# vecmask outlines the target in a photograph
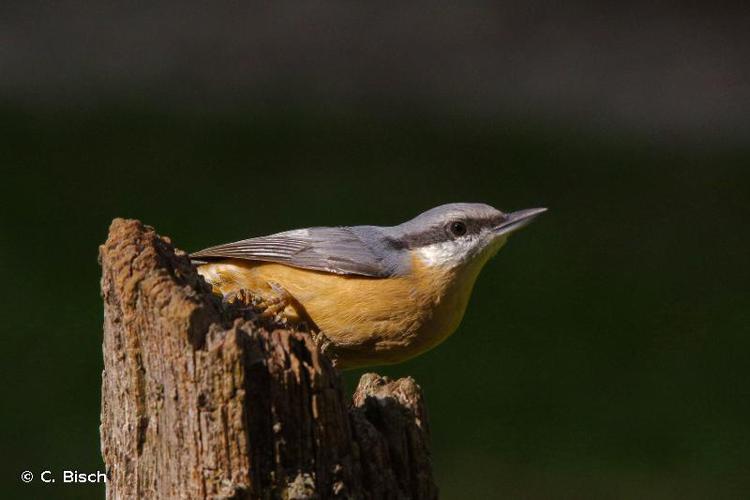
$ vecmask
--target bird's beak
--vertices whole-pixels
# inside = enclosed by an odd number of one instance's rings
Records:
[[[493,232],[495,236],[505,235],[515,231],[527,225],[539,215],[547,210],[547,208],[531,208],[517,211],[507,214],[507,219],[498,226],[494,228]]]

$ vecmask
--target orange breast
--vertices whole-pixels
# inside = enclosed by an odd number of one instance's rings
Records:
[[[279,283],[302,305],[307,315],[334,344],[341,355],[339,365],[346,368],[359,366],[400,362],[435,346],[454,331],[462,318],[475,277],[471,277],[467,292],[464,277],[454,271],[428,268],[415,258],[412,272],[407,276],[380,279],[336,274],[300,269],[273,263],[230,260],[200,266],[199,271],[217,290],[225,294],[244,288],[260,295],[272,294],[268,281]]]

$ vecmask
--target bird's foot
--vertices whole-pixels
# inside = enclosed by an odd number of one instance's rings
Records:
[[[282,286],[275,282],[267,282],[274,294],[265,295],[248,289],[240,289],[232,292],[224,296],[224,302],[237,306],[243,309],[248,309],[263,318],[274,318],[282,313],[293,301],[292,296]]]
[[[335,367],[337,365],[338,355],[335,344],[327,336],[323,331],[312,331],[311,334],[313,341],[317,346],[320,352],[328,357]]]
[[[248,289],[240,289],[223,295],[223,301],[224,303],[237,306],[243,309],[250,309],[255,310],[261,307],[264,301],[262,296]]]
[[[271,281],[267,281],[268,285],[273,290],[274,295],[267,297],[263,303],[264,309],[261,314],[263,317],[273,317],[283,312],[287,306],[293,304],[294,300],[291,294],[277,282]]]

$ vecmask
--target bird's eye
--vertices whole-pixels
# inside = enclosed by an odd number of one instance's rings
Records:
[[[460,221],[454,221],[449,224],[449,229],[452,235],[459,237],[465,235],[467,230],[465,222]]]

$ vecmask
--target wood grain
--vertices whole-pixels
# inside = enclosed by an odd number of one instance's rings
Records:
[[[136,220],[114,219],[106,242],[100,248],[104,318],[101,447],[108,474],[107,498],[214,498],[311,499],[346,498],[369,499],[437,499],[428,446],[429,432],[425,405],[418,385],[410,378],[391,381],[374,374],[363,375],[351,401],[345,398],[339,374],[306,334],[290,330],[223,305],[198,275],[184,252],[174,249],[169,240]]]

